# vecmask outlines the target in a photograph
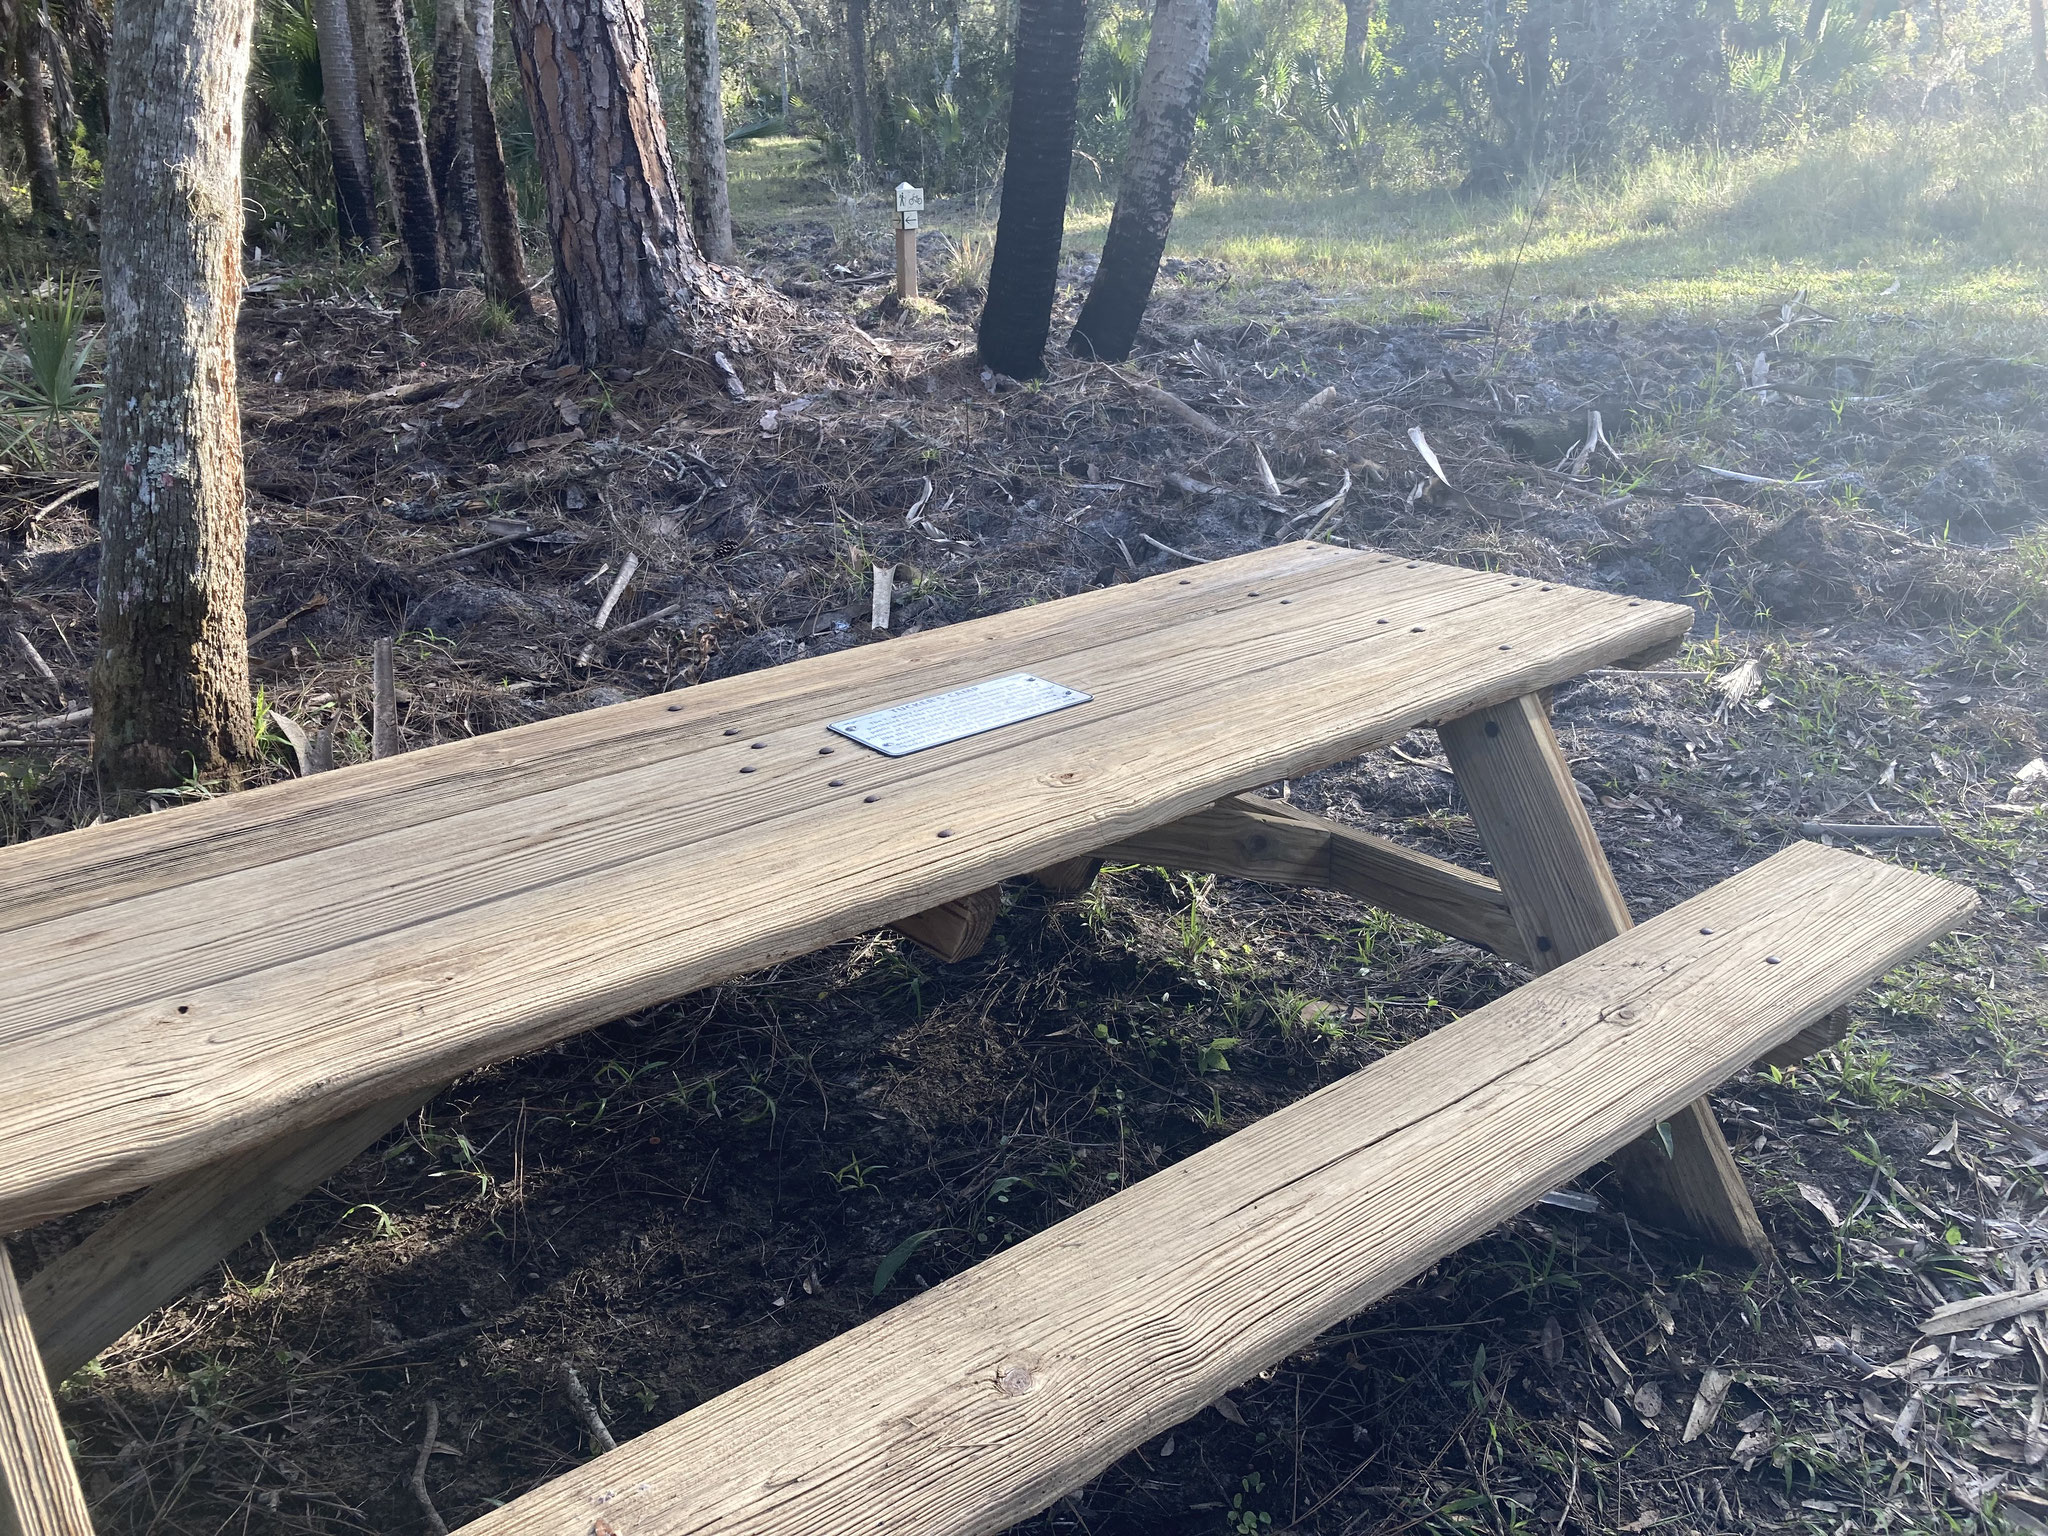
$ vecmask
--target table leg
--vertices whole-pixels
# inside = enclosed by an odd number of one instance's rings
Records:
[[[1442,725],[1442,741],[1538,973],[1561,965],[1628,929],[1633,922],[1602,852],[1542,703],[1532,694]],[[1618,1153],[1612,1161],[1626,1205],[1649,1223],[1690,1233],[1718,1247],[1765,1257],[1770,1245],[1709,1105],[1702,1099],[1664,1124],[1670,1140],[1655,1131]]]
[[[0,1533],[23,1536],[92,1536],[92,1525],[8,1254],[0,1245]]]

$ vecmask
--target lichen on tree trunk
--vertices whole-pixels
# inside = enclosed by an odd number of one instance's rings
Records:
[[[109,788],[122,795],[234,771],[257,755],[247,664],[243,563],[246,526],[234,345],[241,281],[241,146],[254,0],[123,0],[115,15],[110,65],[110,121],[103,194],[102,249],[106,365],[101,453],[99,645],[92,678],[95,759]]]
[[[1074,143],[1081,56],[1086,30],[1086,0],[1020,0],[1012,77],[1012,103],[997,230],[985,304],[978,328],[979,351],[987,365],[1014,378],[1035,377],[1043,371],[1043,350],[1050,328]]]
[[[725,129],[717,22],[716,0],[688,0],[685,53],[688,106],[688,174],[693,228],[703,252],[713,261],[730,265],[738,259],[732,235],[724,137]]]
[[[733,324],[734,285],[700,255],[678,195],[653,67],[649,29],[642,0],[513,0],[513,32],[548,202],[562,362],[592,367],[633,358],[658,345],[693,345]]]
[[[1122,362],[1131,352],[1168,238],[1176,200],[1193,143],[1218,0],[1157,0],[1117,196],[1098,270],[1068,344],[1076,355]]]

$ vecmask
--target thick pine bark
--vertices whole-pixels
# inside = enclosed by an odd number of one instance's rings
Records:
[[[533,306],[527,283],[516,203],[511,189],[492,97],[495,47],[495,7],[492,0],[471,0],[472,44],[469,62],[471,77],[469,92],[470,134],[474,153],[480,236],[487,293],[521,319],[532,315]]]
[[[980,354],[989,367],[1017,378],[1035,377],[1043,371],[1042,354],[1050,328],[1072,161],[1081,58],[1086,26],[1086,0],[1019,0],[1012,83],[1012,102],[996,241],[978,336]]]
[[[103,194],[102,243],[106,365],[101,455],[99,645],[92,681],[96,761],[106,782],[121,795],[233,771],[256,756],[245,638],[244,577],[245,509],[234,346],[240,289],[242,108],[254,20],[254,0],[123,0],[116,11],[110,65],[110,121]]]
[[[52,126],[52,81],[47,56],[49,25],[46,6],[35,0],[22,0],[15,15],[15,59],[20,131],[29,186],[32,216],[39,226],[52,231],[62,229],[67,222]]]
[[[1120,361],[1128,357],[1154,283],[1193,142],[1217,10],[1217,0],[1157,0],[1129,140],[1100,266],[1069,341],[1070,349],[1078,356]]]
[[[445,284],[439,229],[439,215],[426,148],[403,0],[366,0],[365,21],[382,118],[379,131],[389,154],[400,236],[410,291],[417,296],[438,292]]]
[[[475,159],[469,133],[471,64],[475,38],[467,0],[437,0],[434,49],[427,126],[428,162],[440,218],[442,253],[450,281],[456,271],[477,271],[481,264],[481,238],[475,174]]]
[[[322,77],[323,100],[336,194],[337,229],[342,248],[380,249],[368,149],[364,128],[353,37],[346,0],[315,0],[315,22]]]
[[[562,362],[594,367],[631,358],[656,345],[691,344],[731,322],[729,283],[699,253],[678,193],[654,74],[648,24],[642,0],[514,0],[512,28],[547,194]]]
[[[872,166],[875,156],[872,107],[869,92],[868,63],[868,0],[844,0],[845,32],[848,60],[852,123],[856,153],[864,164]]]
[[[701,249],[710,260],[730,265],[738,259],[732,235],[725,148],[716,0],[688,0],[685,55],[688,96],[688,168],[692,224]]]

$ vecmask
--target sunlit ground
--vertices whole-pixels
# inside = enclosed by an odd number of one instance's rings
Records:
[[[1273,310],[1272,284],[1307,283],[1315,292],[1293,300],[1334,314],[1462,316],[1492,312],[1506,295],[1517,310],[1598,307],[1610,314],[1684,311],[1704,320],[1779,305],[1796,295],[1841,319],[1840,342],[1862,348],[1910,345],[1918,328],[1940,330],[1947,346],[1979,344],[2009,357],[2042,347],[2048,303],[2048,114],[2037,110],[1995,122],[1865,126],[1759,153],[1675,153],[1609,178],[1562,182],[1538,197],[1460,201],[1444,190],[1282,190],[1195,185],[1176,219],[1170,255],[1221,259],[1234,278],[1220,305]],[[782,137],[734,147],[734,209],[742,222],[813,216],[846,226],[887,217],[880,208],[849,208],[845,176],[834,179],[811,144]],[[1069,212],[1069,249],[1099,249],[1109,205],[1093,200]],[[942,234],[987,230],[981,212],[935,199],[926,225]]]

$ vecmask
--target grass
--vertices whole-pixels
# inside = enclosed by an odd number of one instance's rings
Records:
[[[1948,122],[1869,123],[1752,152],[1669,151],[1622,172],[1556,183],[1542,198],[1458,200],[1442,187],[1338,191],[1221,186],[1197,180],[1176,215],[1169,255],[1223,260],[1235,281],[1216,301],[1226,307],[1271,308],[1265,285],[1304,282],[1318,291],[1302,301],[1322,312],[1446,319],[1492,315],[1512,274],[1515,307],[1574,310],[1593,303],[1614,314],[1747,315],[1803,291],[1808,302],[1842,321],[1828,333],[1834,350],[1910,345],[1931,326],[1947,341],[2010,355],[2034,351],[2048,293],[2048,108]],[[847,208],[817,146],[792,138],[761,138],[733,148],[734,211],[742,223],[804,217],[844,222]],[[926,226],[956,240],[988,237],[989,210],[932,199]],[[1099,250],[1111,207],[1095,198],[1069,209],[1068,248]]]

